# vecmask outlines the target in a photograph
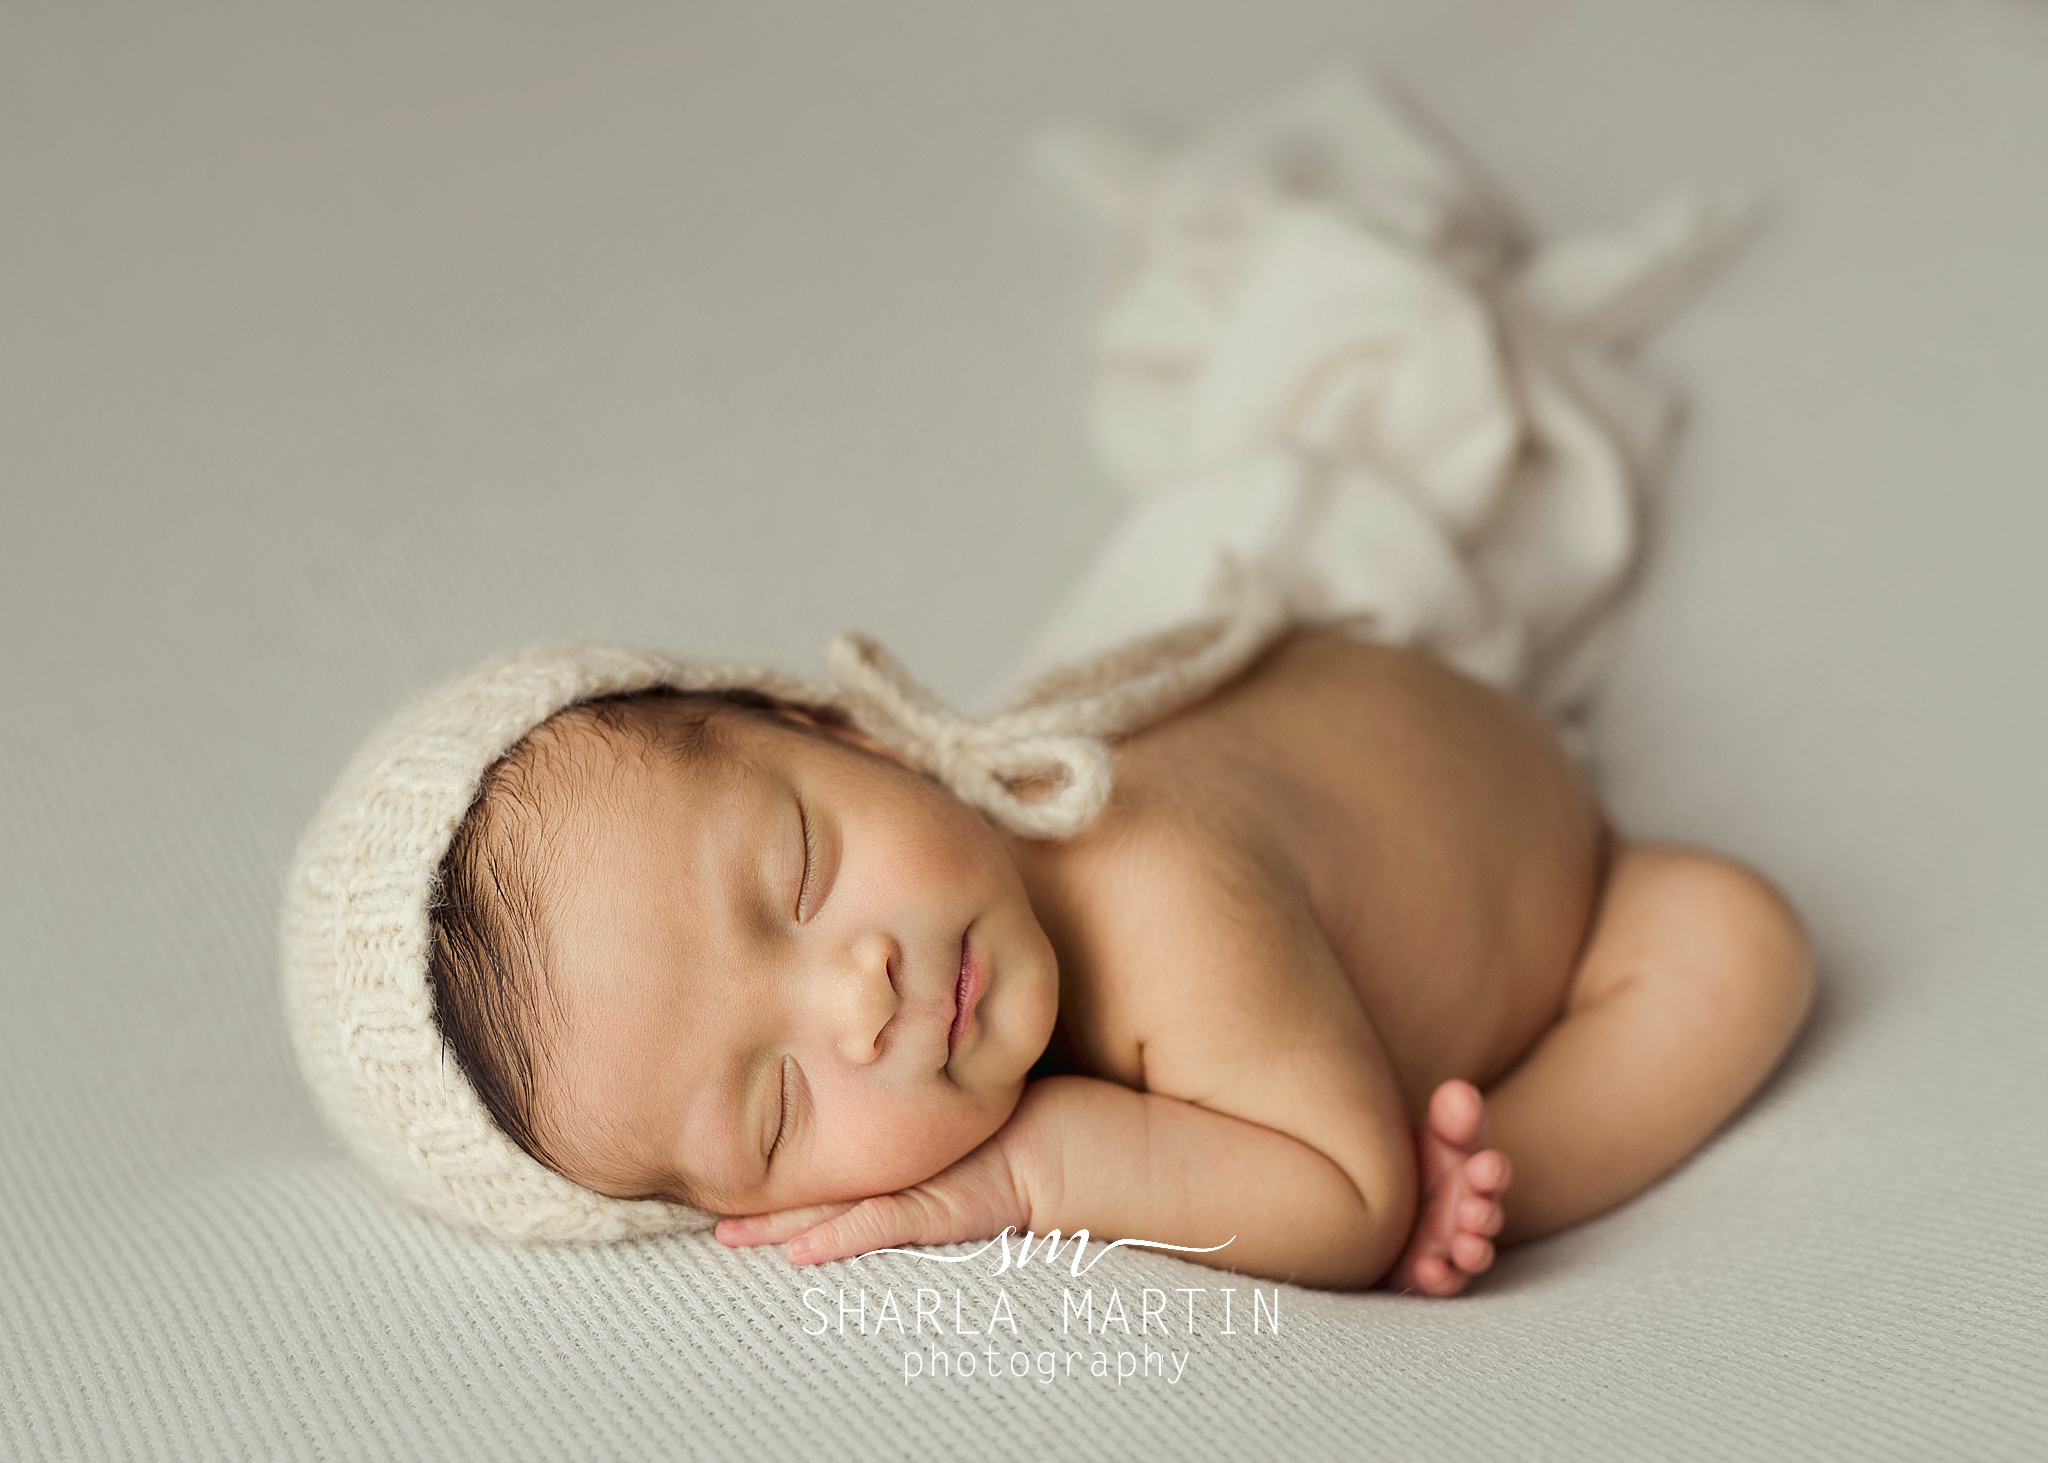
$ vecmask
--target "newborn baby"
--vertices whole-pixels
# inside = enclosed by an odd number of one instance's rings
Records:
[[[716,1234],[732,1246],[784,1242],[798,1264],[1031,1228],[1223,1247],[1198,1260],[1308,1285],[1456,1294],[1510,1244],[1600,1213],[1643,1189],[1701,1144],[1771,1072],[1809,1008],[1813,964],[1796,915],[1758,875],[1714,855],[1620,840],[1546,723],[1524,704],[1409,652],[1296,634],[1216,694],[1117,744],[1111,802],[1082,834],[1061,843],[1013,836],[828,711],[749,694],[651,692],[584,703],[550,717],[490,769],[443,862],[428,965],[436,1019],[469,1079],[503,1130],[555,1172],[605,1196],[668,1198],[726,1215]]]

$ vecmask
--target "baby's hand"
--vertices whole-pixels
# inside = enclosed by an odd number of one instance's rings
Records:
[[[1030,1206],[999,1134],[927,1182],[904,1190],[866,1199],[721,1220],[715,1231],[718,1241],[734,1247],[787,1242],[790,1261],[800,1265],[819,1264],[900,1245],[933,1245],[993,1237],[1008,1226],[1027,1227]]]

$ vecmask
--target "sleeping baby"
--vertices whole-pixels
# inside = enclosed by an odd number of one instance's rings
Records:
[[[1797,917],[1761,877],[1724,857],[1620,838],[1541,715],[1427,657],[1269,618],[1114,655],[990,723],[955,717],[871,646],[841,644],[833,689],[596,646],[550,647],[492,664],[415,705],[360,754],[302,847],[286,912],[287,986],[302,1063],[335,1128],[398,1191],[442,1215],[512,1237],[605,1238],[710,1224],[727,1245],[783,1244],[797,1264],[1035,1229],[1216,1248],[1204,1262],[1314,1286],[1456,1295],[1508,1245],[1576,1224],[1637,1194],[1702,1144],[1770,1073],[1808,1011],[1813,963]]]
[[[1507,1245],[1592,1217],[1645,1188],[1699,1146],[1771,1072],[1810,1005],[1812,960],[1797,918],[1763,879],[1722,857],[1618,838],[1546,718],[1584,705],[1639,546],[1640,492],[1669,445],[1669,397],[1630,363],[1640,338],[1725,250],[1740,212],[1682,200],[1621,233],[1532,250],[1508,210],[1371,88],[1343,72],[1177,151],[1128,134],[1054,150],[1062,170],[1117,228],[1122,266],[1104,318],[1098,424],[1111,472],[1136,495],[1127,521],[1034,655],[1056,669],[991,719],[960,717],[857,636],[833,646],[830,685],[582,643],[499,659],[431,693],[385,726],[352,761],[301,845],[285,901],[285,991],[300,1061],[331,1125],[388,1185],[429,1211],[505,1237],[597,1240],[712,1226],[729,1245],[784,1243],[796,1263],[1027,1231],[1124,1237],[1206,1251],[1204,1262],[1317,1286],[1456,1294]]]

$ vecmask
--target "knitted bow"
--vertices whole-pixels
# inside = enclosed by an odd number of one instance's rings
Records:
[[[1140,642],[1040,681],[1007,710],[985,720],[965,717],[917,682],[887,650],[869,636],[850,633],[835,638],[827,652],[828,669],[844,693],[848,709],[865,732],[928,771],[952,792],[1011,832],[1034,839],[1066,839],[1089,825],[1107,804],[1113,781],[1109,744],[1191,703],[1243,671],[1295,618],[1278,576],[1259,567],[1233,566],[1217,597],[1227,607],[1217,616]]]

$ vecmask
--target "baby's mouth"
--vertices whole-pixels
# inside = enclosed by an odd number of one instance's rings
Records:
[[[954,1019],[949,1033],[948,1044],[949,1057],[964,1037],[972,1021],[974,1009],[986,987],[986,972],[971,943],[970,932],[963,934],[960,965],[954,992]]]

